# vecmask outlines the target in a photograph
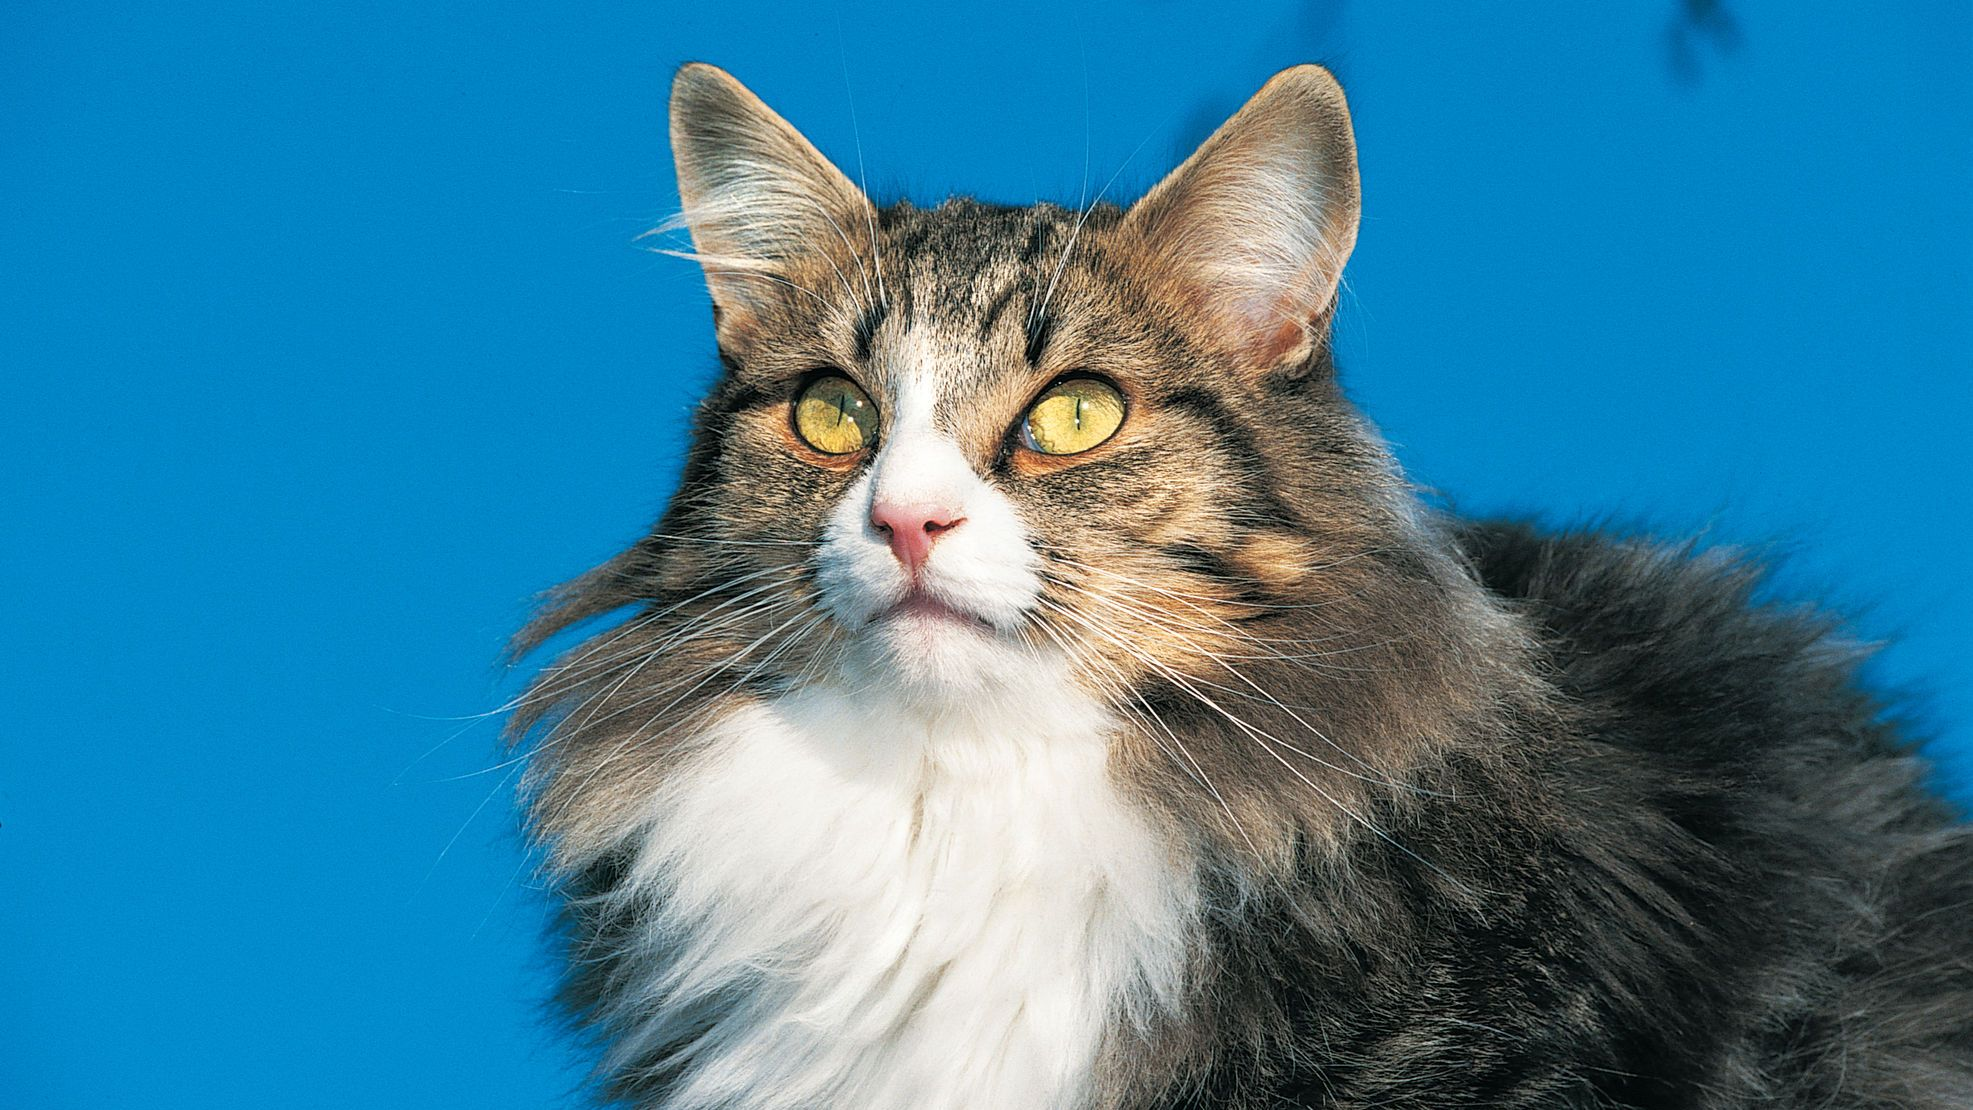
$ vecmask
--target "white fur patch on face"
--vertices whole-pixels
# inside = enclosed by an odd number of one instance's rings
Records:
[[[1037,560],[1012,502],[974,471],[956,443],[932,424],[937,382],[927,373],[905,374],[890,400],[892,419],[876,460],[833,510],[821,545],[818,578],[824,605],[860,648],[851,657],[872,671],[870,677],[903,682],[920,692],[975,696],[995,688],[1008,671],[1027,669],[1032,652],[1010,636],[1034,606],[1040,590]],[[913,591],[913,578],[869,519],[877,500],[946,505],[965,521],[939,538],[915,581],[918,590],[966,619],[898,610]]]
[[[1106,713],[1065,681],[1004,709],[958,722],[901,711],[888,698],[822,687],[793,693],[726,718],[654,803],[623,898],[653,898],[661,908],[633,943],[649,952],[642,981],[619,997],[635,1030],[616,1046],[616,1063],[696,1032],[668,1107],[679,1109],[826,1107],[890,1110],[1070,1108],[1085,1104],[1104,1039],[1178,1005],[1195,883],[1182,863],[1108,778]]]

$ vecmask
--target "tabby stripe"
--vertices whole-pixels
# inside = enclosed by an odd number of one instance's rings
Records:
[[[1298,516],[1279,496],[1276,478],[1266,454],[1257,445],[1250,429],[1222,404],[1218,397],[1202,389],[1184,388],[1162,397],[1162,404],[1188,410],[1208,424],[1233,458],[1237,467],[1248,479],[1264,510],[1276,516],[1284,527],[1297,527],[1300,522]]]

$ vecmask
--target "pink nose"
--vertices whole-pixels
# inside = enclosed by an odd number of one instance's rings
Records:
[[[870,517],[871,526],[886,537],[894,554],[907,571],[914,573],[927,560],[933,543],[941,536],[964,522],[964,518],[955,510],[933,503],[903,503],[879,501],[872,506]]]

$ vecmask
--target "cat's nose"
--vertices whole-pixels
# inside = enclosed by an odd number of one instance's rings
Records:
[[[933,502],[904,502],[880,500],[871,505],[870,525],[886,538],[895,556],[908,572],[915,574],[929,556],[933,544],[941,537],[964,522],[964,517],[955,509]]]

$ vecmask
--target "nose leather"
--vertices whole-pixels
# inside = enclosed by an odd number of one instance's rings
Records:
[[[931,502],[901,502],[880,500],[872,505],[870,519],[871,527],[885,536],[894,555],[907,570],[915,574],[929,557],[933,543],[965,521],[958,512],[945,505]]]

